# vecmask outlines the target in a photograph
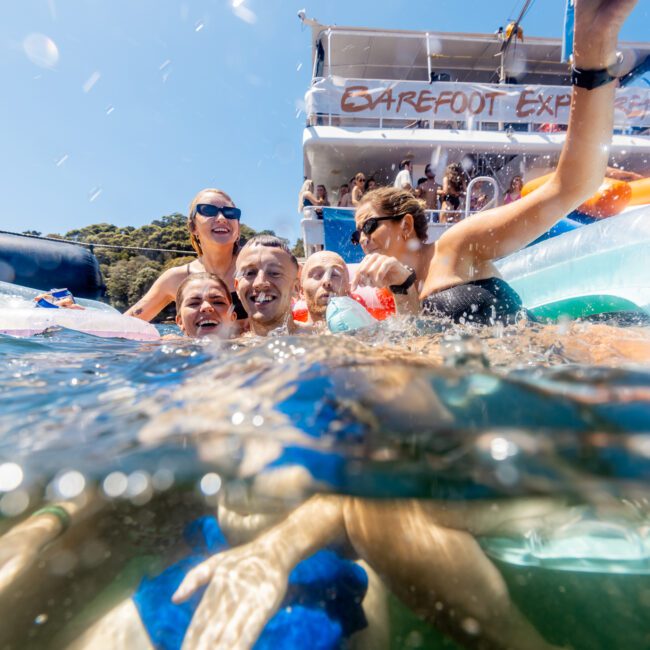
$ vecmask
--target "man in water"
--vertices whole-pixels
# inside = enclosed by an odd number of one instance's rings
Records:
[[[274,329],[285,326],[291,334],[298,328],[292,317],[292,298],[299,293],[299,265],[296,257],[292,254],[285,241],[274,236],[258,235],[249,240],[240,251],[236,262],[235,287],[241,302],[249,316],[250,330],[254,335],[265,336]]]
[[[176,323],[183,333],[190,337],[217,336],[228,339],[233,333],[234,323],[236,317],[230,293],[223,280],[214,274],[206,273],[197,273],[188,276],[180,285],[176,297]]]
[[[350,280],[347,266],[341,256],[331,251],[321,251],[310,256],[304,264],[301,275],[301,286],[308,312],[308,325],[312,326],[325,321],[326,311],[330,298],[337,296],[350,296]]]

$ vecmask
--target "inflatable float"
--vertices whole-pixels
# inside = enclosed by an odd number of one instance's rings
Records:
[[[94,254],[86,247],[66,242],[11,233],[0,232],[0,281],[43,291],[49,290],[53,285],[66,287],[77,297],[93,299],[102,297],[104,289],[98,261]]]
[[[519,251],[497,263],[497,267],[502,275],[520,295],[525,305],[537,317],[555,319],[561,316],[577,318],[603,313],[620,312],[644,312],[650,315],[650,265],[647,261],[650,253],[650,205],[628,208],[624,214],[598,221]]]
[[[85,308],[83,310],[67,309],[44,309],[35,307],[33,299],[40,291],[0,281],[0,334],[22,337],[32,336],[53,328],[65,328],[100,337],[122,338],[140,341],[158,340],[160,336],[156,328],[151,324],[142,320],[122,315],[118,311],[106,304],[91,299],[77,299],[76,302]]]

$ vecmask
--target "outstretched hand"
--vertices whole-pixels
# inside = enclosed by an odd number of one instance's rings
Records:
[[[207,584],[207,589],[192,619],[183,644],[183,650],[206,649],[244,649],[253,645],[266,624],[282,602],[286,590],[289,572],[278,553],[270,546],[253,542],[215,555],[193,569],[187,575],[172,598],[175,603],[184,601],[199,589]]]
[[[616,44],[621,27],[632,11],[638,0],[575,0],[575,64],[579,67],[590,69],[598,69],[610,66],[615,62],[615,52]]]
[[[400,262],[396,258],[377,253],[367,254],[358,267],[356,274],[352,283],[352,291],[361,285],[365,285],[378,288],[401,284],[405,282],[411,274],[411,270]]]

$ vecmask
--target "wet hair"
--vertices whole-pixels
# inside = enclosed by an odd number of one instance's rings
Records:
[[[364,187],[365,192],[368,192],[370,184],[373,183],[374,183],[376,187],[378,184],[375,178],[373,177],[371,177],[367,179]]]
[[[428,178],[426,177],[422,177],[418,179],[417,184],[418,186],[426,182],[427,182]]]
[[[282,250],[290,257],[296,268],[299,268],[299,264],[297,259],[288,246],[287,241],[278,237],[271,235],[260,234],[253,237],[246,242],[242,248],[241,251],[255,247],[263,247],[274,248]]]
[[[449,186],[455,191],[459,193],[464,191],[466,186],[466,179],[463,167],[460,163],[450,163],[445,170],[445,174],[447,177]]]
[[[428,237],[428,223],[425,211],[425,203],[416,198],[409,192],[393,187],[381,187],[371,191],[363,197],[362,204],[371,203],[377,211],[386,216],[402,216],[406,214],[411,214],[414,222],[414,228],[416,235],[420,241],[425,242]]]
[[[188,227],[190,235],[190,242],[193,248],[199,256],[203,255],[202,247],[198,238],[192,229],[196,216],[196,208],[199,202],[199,198],[206,193],[213,193],[217,194],[225,200],[235,206],[234,202],[228,194],[222,190],[214,188],[205,188],[196,194],[189,206],[188,217]],[[233,244],[233,256],[237,255],[240,248],[239,242],[238,241]]]
[[[427,164],[425,167],[425,175],[430,170],[435,177],[435,171],[434,173],[431,169],[431,164]]]
[[[210,280],[215,282],[220,288],[231,304],[232,304],[232,297],[230,291],[222,278],[214,274],[205,272],[187,274],[187,276],[179,286],[176,293],[175,302],[177,311],[179,310],[183,299],[183,294],[187,286],[191,283],[197,280]]]
[[[409,159],[405,159],[401,161],[399,165],[399,169],[401,170],[405,169],[408,165],[410,165],[412,161]]]
[[[343,189],[344,187],[349,189],[349,187],[348,183],[343,183],[342,185],[341,183],[340,189]]]

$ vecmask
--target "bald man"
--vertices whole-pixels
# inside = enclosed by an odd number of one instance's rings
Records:
[[[312,255],[306,260],[301,273],[301,288],[307,305],[308,315],[307,326],[312,326],[325,321],[325,316],[329,299],[336,296],[350,296],[350,279],[347,265],[339,255],[330,251],[320,251]]]

